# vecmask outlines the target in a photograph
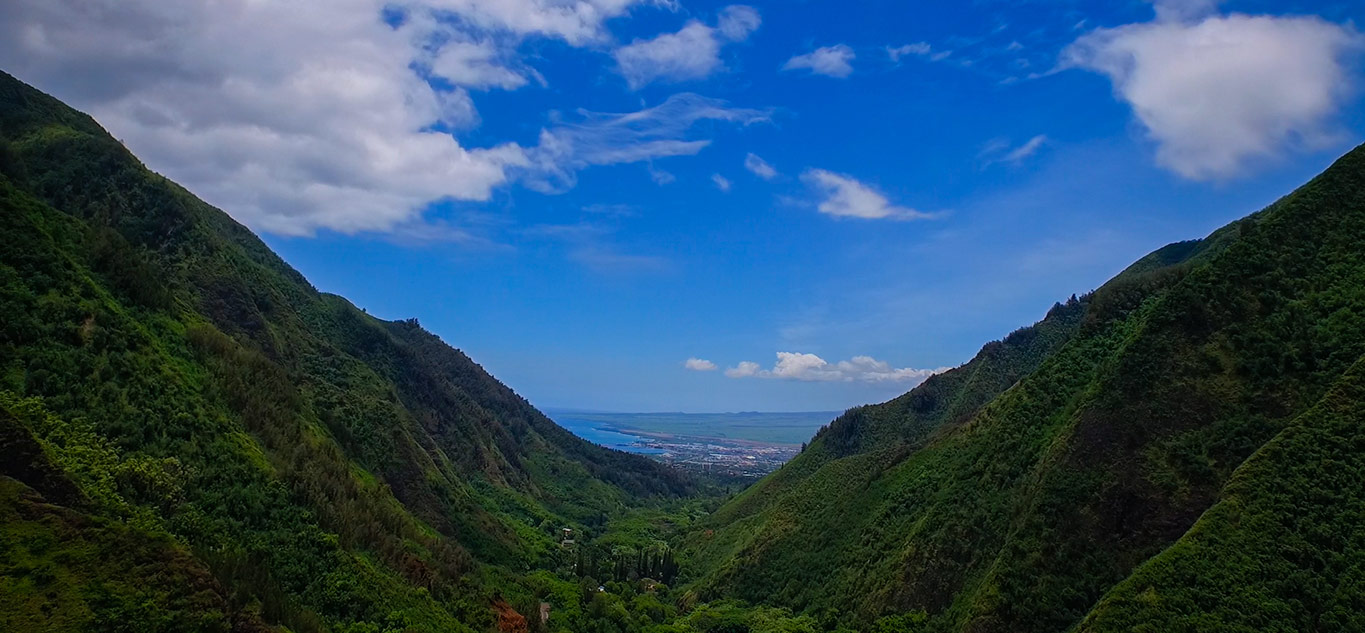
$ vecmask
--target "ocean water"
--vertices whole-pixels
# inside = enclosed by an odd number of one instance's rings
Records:
[[[549,416],[558,424],[581,438],[602,446],[627,452],[642,454],[663,454],[663,450],[633,444],[645,439],[618,432],[604,426],[601,421],[584,419],[570,414],[553,414]]]

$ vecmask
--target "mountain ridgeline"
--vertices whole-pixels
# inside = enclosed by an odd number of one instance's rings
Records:
[[[887,403],[853,409],[821,431],[803,454],[719,509],[688,544],[702,571],[696,585],[704,597],[730,596],[815,613],[827,623],[891,630],[987,632],[1102,631],[1365,631],[1365,417],[1361,417],[1361,360],[1365,350],[1365,149],[1356,149],[1297,192],[1203,240],[1171,244],[1138,262],[1090,295],[1054,307],[1043,321],[984,348],[975,359]]]
[[[143,166],[93,120],[0,73],[0,525],[0,631],[453,631],[646,633],[1276,631],[1365,631],[1365,148],[1355,149],[1299,191],[1207,237],[1160,248],[1093,292],[1055,305],[1042,320],[983,347],[975,358],[886,403],[853,408],[822,429],[799,456],[766,478],[727,498],[652,461],[581,442],[417,323],[376,320],[337,296],[319,293],[244,227]]]
[[[132,630],[251,629],[277,624],[297,630],[477,630],[488,627],[505,584],[480,578],[492,569],[528,569],[557,554],[560,526],[595,527],[623,506],[690,493],[691,483],[655,461],[591,445],[559,427],[461,353],[411,322],[388,322],[370,317],[340,297],[319,293],[244,227],[143,166],[91,119],[7,76],[0,76],[0,368],[0,509],[4,530],[0,550],[0,630],[101,630],[127,621]]]

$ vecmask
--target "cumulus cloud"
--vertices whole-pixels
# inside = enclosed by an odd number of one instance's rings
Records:
[[[1333,139],[1333,121],[1352,82],[1348,70],[1348,58],[1362,49],[1362,37],[1354,29],[1330,23],[1316,17],[1281,17],[1215,13],[1217,3],[1207,0],[1157,1],[1155,21],[1090,31],[1063,51],[1062,65],[1102,73],[1112,81],[1116,96],[1127,103],[1156,145],[1156,161],[1164,167],[1193,180],[1218,180],[1242,175],[1258,161],[1272,158],[1291,148],[1319,146]]]
[[[633,90],[656,81],[680,81],[704,78],[723,67],[720,57],[721,48],[725,43],[745,40],[761,23],[759,13],[751,7],[736,5],[723,9],[714,28],[696,20],[689,21],[678,32],[661,34],[651,39],[636,39],[630,44],[617,49],[613,54],[619,71]]]
[[[761,369],[760,364],[750,361],[742,361],[734,367],[726,369],[724,373],[727,377],[738,378],[755,376],[760,373]]]
[[[717,369],[717,366],[714,362],[694,357],[691,357],[683,363],[686,369],[694,371],[713,371]]]
[[[768,162],[751,152],[746,155],[744,162],[744,167],[753,174],[765,180],[772,180],[779,174]]]
[[[778,352],[776,362],[772,368],[764,369],[757,363],[750,361],[741,362],[725,371],[725,375],[732,378],[745,378],[749,377],[822,382],[867,382],[871,383],[894,382],[921,382],[933,374],[945,371],[950,368],[927,369],[895,368],[888,363],[868,356],[855,356],[848,360],[831,363],[814,354],[791,352]]]
[[[822,213],[838,217],[852,217],[866,219],[889,219],[906,220],[931,218],[931,214],[892,204],[884,195],[875,189],[851,177],[821,169],[808,169],[800,176],[821,198],[816,207]]]
[[[851,62],[856,56],[852,48],[843,44],[838,44],[833,46],[819,48],[812,52],[795,56],[788,60],[781,69],[786,70],[808,69],[813,73],[832,77],[841,78],[849,76],[853,70]]]
[[[714,185],[722,192],[729,192],[732,187],[732,183],[725,177],[718,173],[713,173],[711,177]]]
[[[565,183],[583,166],[693,153],[706,143],[682,134],[698,118],[737,120],[747,116],[717,104],[685,98],[664,108],[611,116],[586,114],[579,121],[551,126],[541,136],[548,146],[527,148],[511,142],[469,148],[445,130],[467,128],[479,120],[469,90],[516,89],[541,79],[517,59],[516,48],[527,37],[555,38],[573,46],[602,45],[607,39],[602,23],[643,3],[636,0],[504,0],[424,0],[398,5],[382,0],[301,0],[291,3],[135,0],[114,3],[77,0],[16,0],[0,3],[0,66],[90,113],[154,168],[256,229],[287,235],[309,235],[322,228],[344,232],[391,231],[420,224],[422,210],[436,200],[483,201],[496,189],[516,180]]]

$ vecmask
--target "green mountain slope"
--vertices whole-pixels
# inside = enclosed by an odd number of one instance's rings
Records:
[[[1305,450],[1299,465],[1285,451],[1309,433],[1329,434],[1348,447],[1361,439],[1348,370],[1365,354],[1365,149],[1357,149],[1309,184],[1264,211],[1199,241],[1171,245],[1145,258],[1082,301],[1059,307],[1033,329],[1043,342],[1028,349],[1008,340],[989,346],[972,362],[886,404],[851,410],[818,436],[806,453],[722,508],[688,541],[702,598],[732,596],[816,613],[828,624],[907,626],[934,631],[1065,631],[1078,624],[1100,600],[1088,630],[1214,630],[1261,621],[1294,631],[1330,611],[1338,620],[1360,617],[1359,603],[1333,593],[1359,587],[1359,484],[1365,474],[1343,448]],[[1200,613],[1200,603],[1243,584],[1267,602],[1241,619]],[[1278,533],[1296,540],[1251,525],[1252,519],[1280,523]],[[973,383],[970,378],[989,368],[993,378]],[[1311,578],[1299,594],[1289,589]]]
[[[411,321],[385,322],[315,289],[239,224],[143,166],[89,118],[0,73],[0,537],[0,631],[471,631],[605,633],[804,633],[837,629],[882,632],[1365,631],[1365,160],[1362,146],[1289,197],[1202,240],[1172,244],[1147,256],[1089,295],[1056,304],[1040,322],[987,345],[970,361],[887,403],[851,409],[820,431],[801,455],[706,516],[694,485],[654,462],[591,445],[562,430],[465,356]],[[684,528],[678,590],[655,584],[677,571],[672,553],[656,547]],[[564,524],[598,537],[571,550],[558,543]]]
[[[522,571],[558,554],[558,525],[598,526],[606,515],[644,499],[687,494],[692,485],[656,462],[591,445],[564,431],[466,357],[411,322],[385,322],[366,315],[341,298],[319,293],[244,227],[143,166],[93,120],[0,73],[0,341],[0,419],[5,423],[0,485],[5,547],[0,553],[0,630],[62,612],[47,631],[128,620],[144,631],[162,610],[206,630],[280,624],[299,630],[462,630],[492,626],[490,604],[498,590],[484,564]]]

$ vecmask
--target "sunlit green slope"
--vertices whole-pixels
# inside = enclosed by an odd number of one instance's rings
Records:
[[[559,525],[598,525],[608,514],[643,499],[688,494],[691,485],[658,463],[591,445],[561,429],[467,358],[412,322],[386,322],[370,317],[339,297],[319,293],[244,227],[143,166],[93,120],[0,73],[0,415],[6,440],[0,451],[0,630],[56,630],[128,622],[133,630],[240,629],[279,624],[299,630],[464,630],[490,627],[497,585],[484,578],[483,565],[521,572],[556,552]]]
[[[852,410],[826,428],[803,455],[729,503],[688,540],[700,597],[732,596],[816,613],[826,625],[912,627],[916,630],[988,632],[1067,631],[1096,607],[1084,630],[1326,630],[1360,622],[1362,440],[1358,380],[1348,370],[1365,354],[1365,149],[1356,149],[1308,185],[1265,210],[1201,240],[1162,248],[1081,301],[1057,307],[1035,327],[988,346],[971,362],[891,402]]]

